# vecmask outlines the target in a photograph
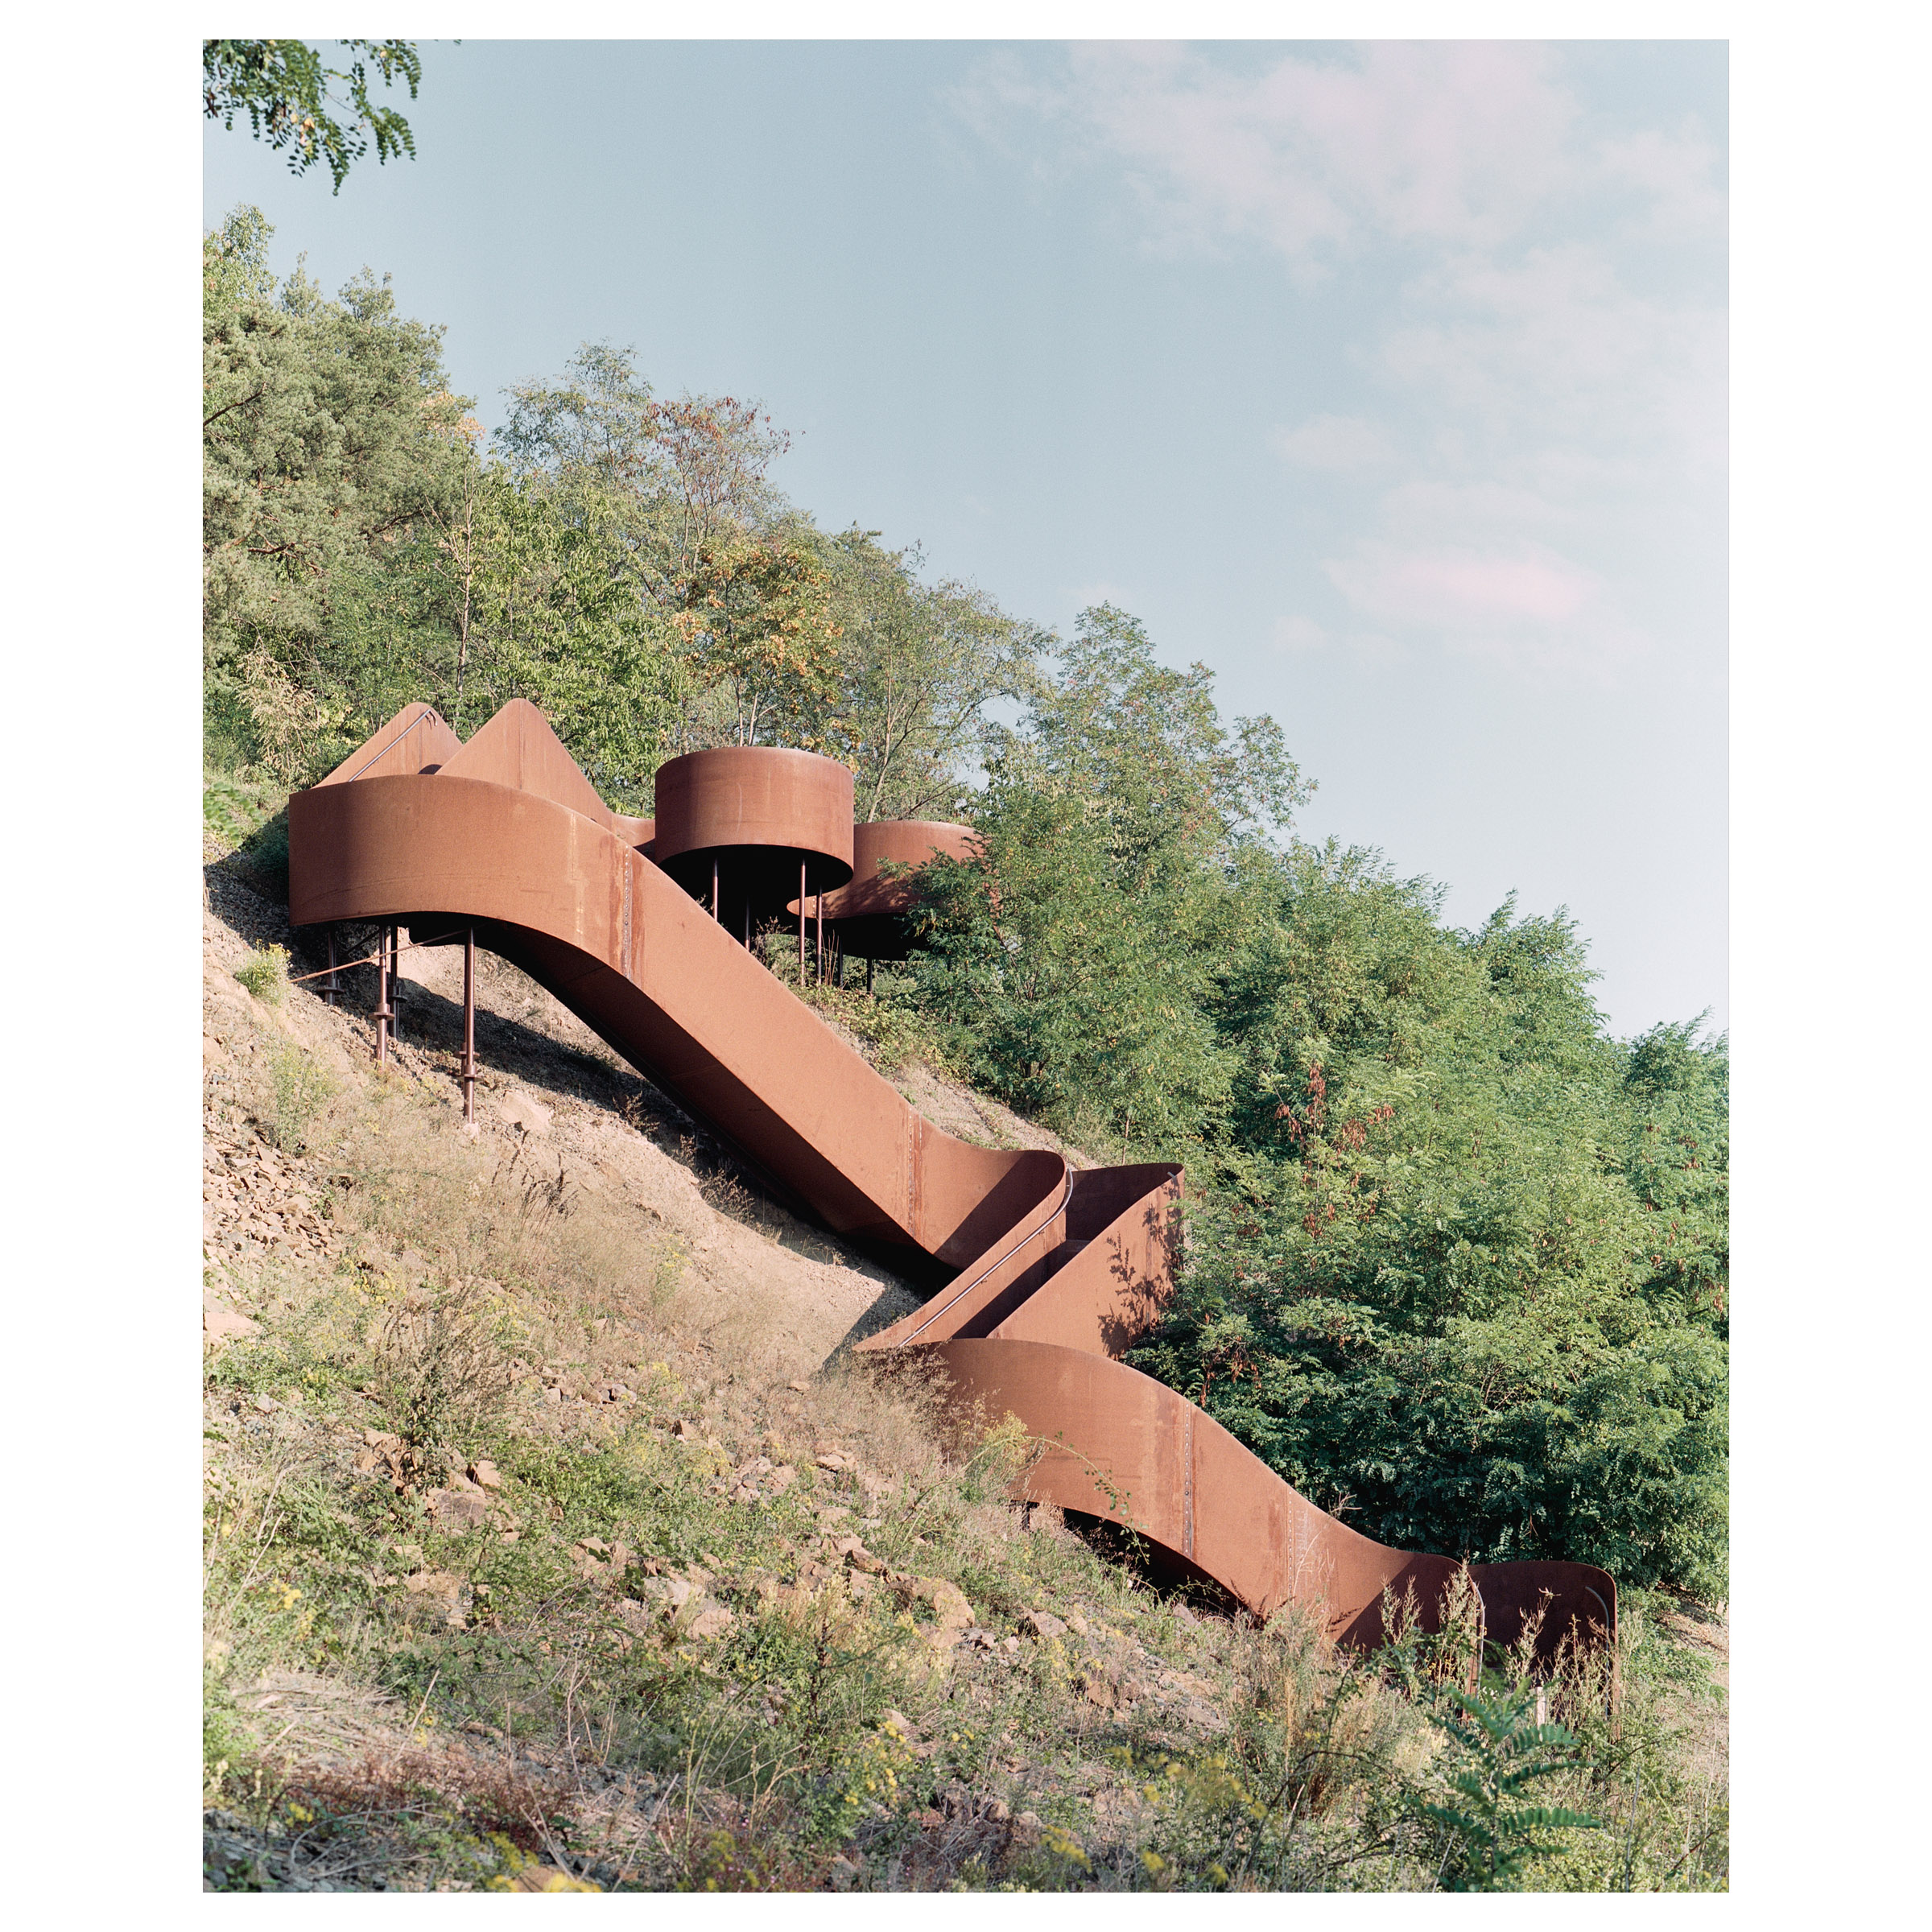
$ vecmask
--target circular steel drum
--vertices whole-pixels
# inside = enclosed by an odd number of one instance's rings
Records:
[[[852,775],[836,761],[802,751],[766,747],[726,747],[692,753],[667,762],[656,771],[653,859],[694,896],[709,903],[715,866],[723,902],[720,916],[733,929],[746,913],[753,922],[781,912],[799,895],[801,864],[807,895],[830,891],[848,881],[853,874]]]
[[[964,861],[977,854],[976,836],[969,826],[945,821],[875,821],[856,827],[854,836],[854,874],[851,883],[826,898],[824,910],[828,926],[836,928],[843,952],[854,957],[892,960],[906,959],[910,944],[904,917],[914,897],[910,880],[881,876],[881,867],[886,861],[918,868],[939,855]]]

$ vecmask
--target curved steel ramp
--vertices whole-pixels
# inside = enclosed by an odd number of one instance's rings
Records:
[[[515,700],[461,745],[427,706],[411,706],[289,808],[291,922],[396,921],[427,937],[462,929],[534,976],[621,1055],[734,1146],[776,1192],[915,1277],[950,1276],[924,1307],[860,1345],[871,1352],[911,1349],[943,1364],[963,1410],[1017,1417],[1045,1451],[1021,1480],[1026,1496],[1122,1523],[1264,1618],[1290,1600],[1323,1603],[1338,1635],[1357,1645],[1380,1641],[1385,1592],[1414,1595],[1425,1627],[1435,1627],[1456,1563],[1376,1545],[1312,1505],[1187,1398],[1117,1360],[1155,1319],[1170,1288],[1181,1170],[1170,1164],[1076,1170],[1055,1153],[976,1147],[935,1128],[630,840],[634,824],[609,812],[535,708]],[[1569,1631],[1615,1630],[1615,1583],[1592,1566],[1538,1563],[1470,1567],[1491,1638],[1510,1643],[1546,1602],[1538,1647],[1551,1650]]]

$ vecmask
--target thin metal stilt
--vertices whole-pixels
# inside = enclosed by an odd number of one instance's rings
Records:
[[[465,1123],[474,1122],[474,1092],[476,1080],[475,1038],[475,971],[476,950],[473,926],[465,931],[464,964],[464,1034],[462,1083]]]
[[[378,1065],[387,1064],[389,1055],[389,1026],[392,1014],[390,998],[391,954],[391,935],[389,928],[383,928],[379,939],[378,957],[378,997],[373,1016],[375,1029],[375,1059]]]

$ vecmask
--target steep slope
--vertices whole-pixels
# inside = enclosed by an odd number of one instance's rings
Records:
[[[923,1350],[946,1365],[962,1407],[1017,1416],[1042,1451],[1021,1479],[1029,1497],[1122,1522],[1264,1617],[1290,1600],[1322,1603],[1338,1633],[1360,1644],[1381,1639],[1385,1600],[1412,1596],[1432,1623],[1459,1574],[1449,1558],[1392,1551],[1356,1534],[1300,1496],[1187,1399],[1117,1360],[1156,1317],[1170,1286],[1179,1170],[1168,1165],[1076,1171],[1051,1150],[989,1150],[936,1129],[625,837],[533,707],[513,703],[456,753],[436,735],[441,721],[412,706],[324,782],[290,801],[291,919],[297,924],[389,920],[429,943],[469,934],[540,981],[590,1029],[736,1147],[777,1192],[912,1276],[952,1275],[929,1302],[863,1346]],[[1575,1629],[1615,1629],[1615,1584],[1587,1565],[1535,1563],[1473,1568],[1490,1634],[1511,1642],[1543,1604],[1541,1641],[1553,1647]],[[434,770],[405,741],[437,750]]]

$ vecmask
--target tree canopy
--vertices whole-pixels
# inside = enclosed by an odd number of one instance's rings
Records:
[[[787,441],[756,404],[733,396],[659,396],[621,345],[585,343],[557,376],[517,384],[493,440],[448,384],[439,330],[401,316],[389,283],[365,273],[328,300],[300,268],[279,282],[268,267],[269,225],[244,207],[204,237],[204,676],[211,739],[290,786],[315,778],[405,701],[425,697],[464,733],[512,696],[539,704],[612,803],[648,812],[655,766],[665,756],[715,743],[785,743],[843,758],[855,770],[862,815],[946,815],[960,808],[987,737],[989,703],[1029,691],[1044,633],[1010,617],[971,584],[925,580],[917,547],[886,549],[874,532],[825,533],[774,485],[768,472]]]
[[[300,175],[320,161],[329,167],[337,193],[353,162],[363,157],[374,138],[379,166],[396,154],[415,155],[414,136],[403,114],[371,97],[370,65],[386,89],[400,77],[415,99],[422,73],[415,43],[398,39],[349,39],[337,43],[351,58],[345,69],[327,68],[318,52],[303,41],[209,39],[204,42],[204,115],[232,130],[237,113],[246,113],[254,137],[289,154],[289,171]],[[346,99],[336,91],[337,83],[346,88]]]
[[[1166,670],[1133,620],[1105,607],[1086,613],[1017,728],[999,737],[975,815],[984,856],[932,867],[922,890],[928,947],[887,984],[886,995],[923,1013],[975,1081],[1099,1152],[1186,1160],[1192,1199],[1186,1262],[1166,1319],[1129,1360],[1190,1395],[1301,1490],[1382,1542],[1481,1560],[1561,1556],[1598,1562],[1625,1580],[1723,1593],[1728,1521],[1728,1065],[1725,1043],[1686,1022],[1620,1043],[1603,1026],[1583,948],[1567,915],[1520,918],[1510,900],[1474,932],[1446,927],[1436,887],[1395,876],[1375,852],[1296,840],[1289,815],[1307,792],[1270,720],[1220,721],[1206,669]]]
[[[450,394],[441,360],[441,330],[400,316],[389,283],[364,273],[328,301],[300,267],[279,285],[266,265],[270,229],[257,210],[241,208],[204,239],[204,649],[207,696],[230,735],[245,720],[261,762],[278,777],[292,782],[320,751],[368,715],[347,696],[339,625],[347,588],[375,559],[414,535],[452,489],[464,461],[466,400]]]

